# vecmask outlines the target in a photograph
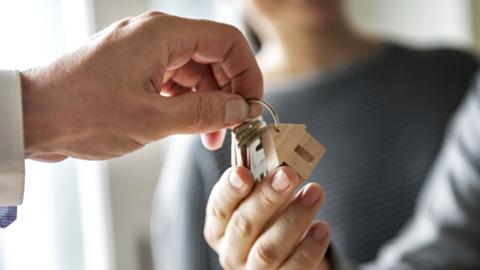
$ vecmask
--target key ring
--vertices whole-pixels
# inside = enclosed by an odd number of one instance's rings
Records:
[[[268,110],[272,117],[274,121],[274,125],[277,132],[279,131],[279,126],[280,122],[278,114],[274,108],[270,103],[263,99],[250,99],[246,101],[249,103],[255,103],[259,104]]]

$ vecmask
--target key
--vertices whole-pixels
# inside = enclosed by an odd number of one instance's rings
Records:
[[[232,161],[232,166],[243,166],[251,170],[253,176],[255,181],[259,181],[268,174],[267,168],[266,159],[262,143],[260,137],[266,124],[261,117],[251,120],[247,120],[241,125],[236,128],[232,131],[232,147],[231,151]]]
[[[259,136],[256,136],[252,141],[252,142],[248,148],[247,153],[248,166],[252,173],[254,177],[255,181],[260,181],[268,174],[268,170],[266,158],[262,143]]]
[[[326,152],[325,147],[306,131],[306,125],[290,124],[280,124],[276,110],[269,103],[264,100],[250,100],[248,101],[258,103],[267,108],[272,115],[275,123],[267,125],[261,116],[255,119],[249,119],[236,128],[232,130],[232,137],[231,156],[232,166],[243,166],[249,169],[254,177],[255,181],[260,181],[267,175],[280,166],[287,165],[294,169],[302,180],[308,179]]]

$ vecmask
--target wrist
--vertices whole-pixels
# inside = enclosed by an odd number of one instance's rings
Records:
[[[34,158],[39,155],[50,152],[49,145],[52,138],[51,134],[48,134],[49,127],[48,114],[47,112],[49,107],[53,105],[53,100],[46,104],[47,96],[46,86],[38,69],[30,69],[20,72],[22,97],[23,124],[24,134],[24,138],[25,158]]]

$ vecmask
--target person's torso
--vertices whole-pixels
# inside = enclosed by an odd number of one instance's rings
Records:
[[[308,181],[319,183],[324,188],[326,197],[325,202],[317,217],[326,220],[333,230],[333,242],[342,253],[355,262],[360,263],[372,260],[381,246],[395,235],[412,214],[417,194],[440,146],[449,117],[461,100],[476,69],[476,62],[468,56],[447,50],[427,51],[415,51],[389,45],[381,54],[357,67],[324,79],[314,80],[290,90],[275,90],[267,93],[267,98],[279,112],[281,122],[307,124],[307,130],[327,148],[327,153]],[[227,135],[227,142],[221,150],[214,152],[198,149],[196,157],[205,179],[209,179],[206,188],[208,194],[222,172],[230,166],[230,137]]]

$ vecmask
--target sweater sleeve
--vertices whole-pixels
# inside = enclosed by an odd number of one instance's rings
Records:
[[[476,269],[480,269],[480,121],[480,75],[453,119],[446,136],[443,147],[420,195],[413,218],[398,236],[393,241],[382,248],[377,258],[374,262],[362,266],[350,264],[346,259],[333,256],[333,269]]]

